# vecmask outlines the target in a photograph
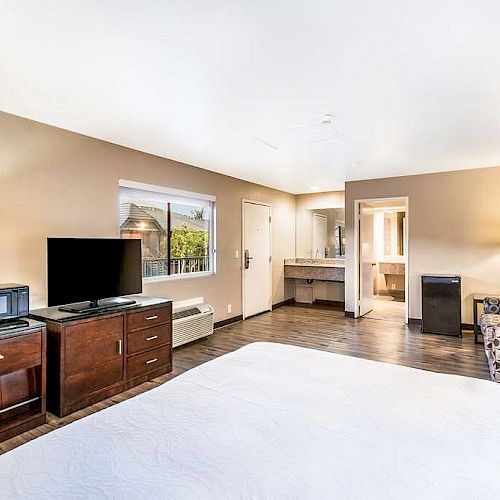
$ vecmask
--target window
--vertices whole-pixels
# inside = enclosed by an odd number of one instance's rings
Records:
[[[121,180],[119,191],[120,237],[125,238],[133,238],[140,239],[142,243],[142,260],[143,278],[157,278],[169,276],[192,275],[199,273],[215,273],[215,197]]]

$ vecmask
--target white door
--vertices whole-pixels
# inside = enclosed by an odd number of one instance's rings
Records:
[[[267,205],[244,201],[243,206],[243,316],[245,318],[262,312],[271,310],[271,237],[270,233],[271,227],[271,207]]]
[[[328,230],[327,217],[323,215],[315,213],[313,219],[313,258],[326,258],[325,251],[328,244]]]
[[[359,286],[359,315],[362,316],[373,310],[374,295],[373,290],[373,271],[372,269],[374,261],[374,220],[373,213],[360,205],[359,227],[359,256],[360,270],[359,275],[360,279]]]

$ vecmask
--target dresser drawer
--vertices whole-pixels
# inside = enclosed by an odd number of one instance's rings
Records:
[[[127,331],[132,331],[152,327],[160,324],[171,323],[171,307],[163,307],[161,308],[148,309],[139,312],[129,313],[127,316]]]
[[[0,374],[12,372],[33,367],[41,364],[41,345],[42,341],[41,336],[41,331],[24,336],[14,337],[0,341]]]
[[[164,346],[144,353],[131,356],[127,358],[127,377],[128,379],[137,377],[162,367],[169,371],[171,367],[171,350],[170,346]]]
[[[171,344],[171,326],[169,322],[168,323],[151,328],[133,331],[127,335],[127,354],[134,354],[143,351],[152,349],[162,345]]]

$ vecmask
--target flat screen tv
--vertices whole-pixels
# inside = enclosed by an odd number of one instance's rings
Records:
[[[132,299],[124,298],[120,296],[142,292],[141,240],[135,239],[66,238],[65,238],[47,238],[47,256],[48,306],[66,305],[58,309],[73,312],[83,312],[100,308],[105,308],[134,303]]]

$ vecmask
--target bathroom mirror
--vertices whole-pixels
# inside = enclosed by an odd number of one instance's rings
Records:
[[[388,256],[399,255],[404,255],[404,234],[405,212],[399,211],[388,211],[384,213],[384,255]]]
[[[300,258],[310,258],[314,259],[329,258],[337,258],[345,256],[345,208],[316,208],[314,209],[304,209],[297,211],[296,230],[296,256]]]

